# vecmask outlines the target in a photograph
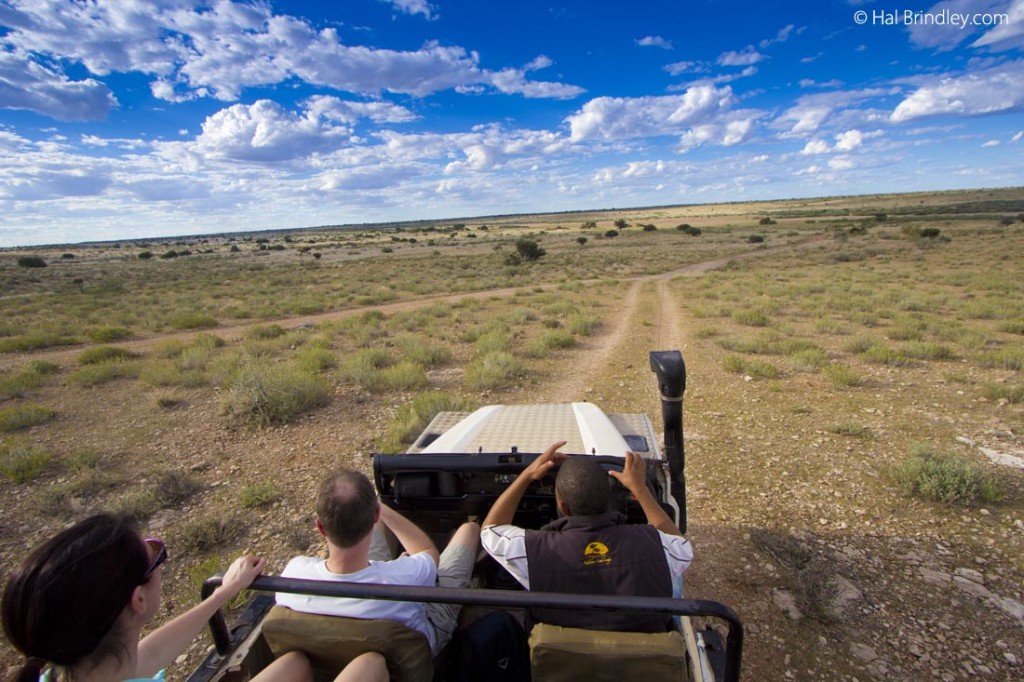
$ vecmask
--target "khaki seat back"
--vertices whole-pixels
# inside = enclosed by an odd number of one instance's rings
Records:
[[[534,626],[529,639],[531,654],[532,679],[547,682],[567,682],[573,680],[624,682],[631,680],[641,680],[645,682],[686,681],[686,647],[684,638],[677,632],[653,633],[614,632],[563,627],[540,623]]]
[[[273,654],[278,657],[291,651],[300,651],[306,654],[313,666],[330,672],[333,677],[355,657],[368,652],[378,652],[385,657],[391,679],[406,682],[430,682],[433,677],[433,660],[427,639],[423,634],[396,621],[362,619],[302,613],[275,604],[264,620],[262,632]]]

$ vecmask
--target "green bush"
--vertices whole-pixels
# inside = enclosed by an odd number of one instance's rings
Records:
[[[764,327],[769,325],[770,319],[762,312],[758,310],[742,310],[733,312],[732,319],[739,324],[750,326]]]
[[[100,343],[106,343],[129,338],[133,335],[130,329],[119,326],[103,325],[88,332],[89,338],[95,342]]]
[[[839,387],[851,387],[859,385],[862,380],[859,374],[847,365],[839,364],[829,364],[822,369],[823,374],[829,379],[834,386]]]
[[[93,386],[122,378],[135,378],[139,376],[140,368],[137,362],[113,360],[84,366],[76,370],[67,377],[70,382],[83,386]]]
[[[977,358],[979,363],[984,367],[1018,371],[1024,369],[1024,347],[1017,345],[978,354]]]
[[[125,494],[113,501],[110,507],[111,512],[125,517],[138,524],[143,524],[155,513],[161,508],[160,501],[155,491],[148,489],[133,491]]]
[[[22,256],[17,258],[17,264],[19,267],[32,268],[43,268],[47,267],[46,261],[42,258],[38,256]]]
[[[816,372],[829,365],[829,357],[826,352],[818,348],[799,351],[790,355],[790,360],[794,368],[803,372]]]
[[[45,376],[59,370],[59,365],[42,361],[32,361],[10,372],[0,373],[0,400],[4,400],[17,397],[24,397],[29,390],[39,387],[43,384]]]
[[[901,349],[894,349],[884,345],[880,344],[871,347],[864,351],[863,356],[867,361],[877,364],[896,366],[907,366],[913,363],[911,360]]]
[[[983,471],[970,460],[952,453],[939,453],[924,445],[914,444],[911,449],[911,456],[892,469],[892,477],[904,493],[939,502],[964,504],[978,501],[985,502],[997,502],[1003,499],[1004,494],[998,480]]]
[[[829,426],[829,431],[834,434],[860,438],[868,438],[872,435],[870,429],[854,422],[845,422]]]
[[[27,428],[45,423],[55,417],[56,413],[50,408],[34,404],[26,404],[0,410],[0,432],[6,433]]]
[[[494,351],[483,355],[474,360],[466,369],[466,385],[475,390],[486,390],[502,388],[508,386],[523,370],[522,364],[508,352]]]
[[[15,484],[20,484],[35,478],[45,470],[51,461],[51,456],[42,450],[20,442],[7,442],[0,445],[0,474]]]
[[[250,328],[246,334],[246,338],[254,340],[264,340],[275,339],[285,334],[286,330],[278,324],[272,324],[270,325],[257,325]]]
[[[88,348],[79,355],[78,359],[79,365],[90,365],[117,360],[127,360],[139,357],[139,355],[127,349],[114,346],[96,346],[98,347]]]
[[[244,529],[244,524],[234,516],[226,516],[221,513],[197,518],[187,523],[181,530],[180,540],[186,552],[201,553],[220,549],[231,544],[241,533]],[[203,577],[209,577],[208,573]]]
[[[575,337],[571,332],[564,330],[554,330],[544,334],[542,341],[547,348],[558,349],[564,349],[573,347],[576,343]]]
[[[222,408],[225,413],[235,418],[261,426],[287,422],[301,414],[326,404],[330,400],[331,390],[326,381],[297,367],[288,365],[270,365],[251,360],[243,363],[233,383],[223,399]]]
[[[15,336],[0,339],[0,353],[21,352],[75,344],[79,341],[73,337],[52,333],[42,332],[33,334]]]
[[[386,435],[380,446],[382,452],[399,452],[412,442],[439,412],[468,412],[475,408],[470,401],[439,392],[430,392],[417,395],[414,399],[399,408],[388,427]]]
[[[579,313],[573,313],[569,318],[567,323],[569,331],[574,334],[581,336],[590,336],[601,324],[601,320],[598,318]]]
[[[313,347],[308,347],[300,350],[296,355],[295,362],[304,370],[311,373],[319,373],[338,366],[338,359],[334,352],[325,348]]]
[[[202,483],[189,473],[181,471],[168,471],[159,476],[154,491],[162,508],[172,508],[191,498],[203,488]]]
[[[280,499],[281,495],[277,490],[275,484],[271,481],[262,481],[243,488],[240,493],[240,501],[243,507],[247,509],[261,508],[267,506]]]
[[[491,353],[508,352],[512,349],[512,338],[507,331],[495,330],[481,335],[475,342],[474,347],[477,353],[481,355],[486,355]]]
[[[760,378],[773,379],[778,378],[779,372],[775,366],[765,361],[754,359],[748,359],[735,355],[729,355],[724,359],[723,363],[726,370],[735,373],[748,375],[754,378]]]
[[[987,399],[996,401],[1005,400],[1009,403],[1014,404],[1019,404],[1024,403],[1024,384],[1010,385],[990,382],[983,385],[981,389],[982,395]]]
[[[950,360],[955,358],[954,354],[951,348],[945,345],[932,342],[917,341],[905,344],[902,350],[908,357],[919,360]]]
[[[212,328],[218,326],[218,321],[211,315],[207,313],[195,311],[190,311],[175,315],[170,319],[170,323],[173,328],[181,330],[200,329]]]

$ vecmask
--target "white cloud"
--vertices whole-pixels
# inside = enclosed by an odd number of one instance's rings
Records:
[[[847,156],[836,156],[829,160],[828,163],[829,168],[833,170],[847,170],[853,168],[855,164],[851,158]]]
[[[1000,142],[997,140],[989,140],[982,144],[982,148],[990,148],[995,147],[1000,145]]]
[[[955,76],[947,75],[929,79],[899,104],[891,114],[891,120],[898,123],[926,116],[949,114],[961,116],[970,116],[1002,112],[1020,111],[1024,106],[1024,61],[1015,61],[978,71]]]
[[[989,30],[970,46],[974,47],[986,47],[993,51],[1001,51],[1024,48],[1024,0],[1014,0],[1011,5],[1006,11],[1008,17],[1007,21]]]
[[[959,20],[942,23],[933,20],[929,21],[923,18],[909,22],[907,28],[911,42],[916,46],[922,48],[932,48],[942,51],[950,50],[984,28],[969,21],[965,27]],[[925,15],[932,17],[1001,13],[1007,10],[1006,0],[944,0],[923,11]],[[903,12],[899,12],[902,19]]]
[[[786,42],[795,28],[794,24],[789,24],[778,31],[775,37],[770,39],[765,39],[759,42],[759,47],[762,49],[766,49],[776,43]]]
[[[836,142],[835,151],[847,152],[857,148],[862,144],[864,137],[863,133],[858,130],[851,130],[835,135]]]
[[[801,63],[812,63],[816,61],[821,58],[824,54],[823,52],[819,52],[812,56],[801,58]]]
[[[9,10],[3,22],[12,29],[2,38],[7,54],[40,55],[29,62],[39,71],[51,58],[80,64],[98,77],[114,72],[135,72],[151,76],[150,88],[155,96],[172,102],[210,96],[226,101],[237,100],[245,87],[273,85],[295,78],[317,86],[366,95],[389,92],[421,96],[448,89],[490,85],[505,93],[537,97],[569,98],[584,92],[579,87],[558,83],[534,83],[526,79],[524,70],[506,69],[497,71],[481,68],[479,55],[462,47],[429,42],[416,50],[402,51],[343,44],[335,28],[316,29],[303,19],[272,13],[269,3],[246,4],[224,0],[198,7],[185,0],[163,0],[156,6],[131,0],[99,0],[84,4],[47,0]],[[75,98],[91,119],[112,106],[106,87],[92,80],[61,85],[66,99]],[[56,117],[85,118],[66,103],[44,101],[24,106]],[[64,76],[51,70],[44,79],[52,91]],[[402,5],[418,12],[428,4],[411,2]],[[537,68],[543,62],[533,61],[530,68]]]
[[[698,73],[707,71],[708,67],[705,63],[693,61],[681,61],[666,65],[662,68],[672,76],[677,76],[686,73]]]
[[[720,54],[717,60],[718,64],[724,66],[746,66],[755,64],[765,59],[764,55],[760,54],[753,46],[749,46],[741,51],[730,51]]]
[[[51,67],[31,61],[25,56],[6,51],[0,51],[0,109],[21,109],[43,114],[62,121],[102,120],[118,104],[107,85],[92,79],[72,81],[64,74]]]
[[[812,79],[801,79],[798,83],[799,87],[804,88],[835,88],[840,87],[845,83],[837,79],[832,79],[828,81],[819,82]]]
[[[437,17],[435,8],[430,5],[426,0],[381,0],[392,5],[398,10],[410,15],[421,14],[427,19],[436,19]]]
[[[548,68],[554,64],[553,60],[545,55],[541,54],[532,60],[528,64],[524,66],[524,71],[533,71]]]
[[[1015,143],[1020,141],[1024,136],[1024,131],[1018,131],[1011,139],[1011,141]]]
[[[808,141],[805,145],[800,154],[809,155],[822,154],[830,151],[830,147],[828,143],[823,140],[817,138]]]
[[[617,140],[679,133],[694,125],[707,121],[724,112],[736,101],[730,87],[718,88],[709,85],[693,87],[684,94],[658,97],[621,98],[603,97],[590,100],[576,113],[567,118],[571,131],[570,139],[575,142],[593,139]]]
[[[817,131],[828,118],[843,120],[852,118],[846,114],[853,113],[852,117],[869,121],[875,118],[870,111],[852,108],[864,101],[888,95],[891,91],[878,88],[868,88],[863,90],[840,91],[810,94],[799,97],[794,105],[781,114],[772,124],[775,128],[785,130],[791,135],[801,136]]]
[[[669,50],[673,49],[672,42],[660,36],[650,36],[650,35],[637,40],[636,42],[639,46],[650,47],[657,47]]]
[[[202,125],[202,131],[192,148],[203,156],[255,162],[277,162],[308,157],[314,153],[329,151],[349,141],[350,128],[331,125],[329,116],[323,114],[328,104],[319,100],[303,115],[290,112],[271,100],[259,100],[251,105],[235,104],[207,118]]]

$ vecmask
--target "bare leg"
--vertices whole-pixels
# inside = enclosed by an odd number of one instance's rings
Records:
[[[312,669],[307,657],[302,653],[297,651],[292,651],[278,658],[251,680],[255,682],[277,682],[281,681],[296,682],[312,682],[313,678]]]
[[[381,654],[374,652],[368,652],[357,657],[350,662],[335,679],[335,682],[388,682],[390,679],[385,659]]]
[[[479,546],[480,526],[477,522],[466,522],[458,528],[441,554],[438,569],[438,586],[445,588],[469,588]],[[455,604],[425,603],[426,616],[434,631],[435,636],[434,655],[438,654],[450,640],[456,628],[461,605]]]
[[[475,555],[479,547],[480,529],[480,525],[475,522],[468,522],[462,524],[456,531],[449,542],[448,547],[455,545],[463,546],[470,550]]]

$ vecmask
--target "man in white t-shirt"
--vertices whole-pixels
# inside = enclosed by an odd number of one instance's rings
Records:
[[[380,503],[370,481],[360,472],[344,469],[322,481],[316,500],[316,527],[326,540],[328,559],[301,556],[291,559],[281,577],[363,583],[464,588],[469,586],[478,547],[480,526],[469,521],[458,528],[443,553],[439,552],[427,534],[399,513]],[[447,644],[456,626],[460,605],[314,596],[278,593],[276,599],[278,604],[296,611],[354,618],[395,620],[423,634],[435,656]],[[385,527],[392,532],[406,552],[394,560],[384,534]]]

